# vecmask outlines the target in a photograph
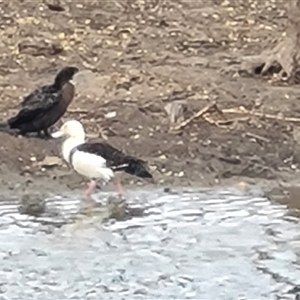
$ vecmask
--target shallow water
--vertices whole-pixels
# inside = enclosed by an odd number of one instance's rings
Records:
[[[124,221],[108,221],[102,225],[98,217],[83,217],[74,221],[79,202],[74,195],[50,198],[46,201],[48,209],[59,213],[57,217],[36,218],[18,214],[15,203],[4,203],[0,209],[0,256],[1,260],[0,277],[0,299],[81,299],[220,299],[224,300],[241,299],[294,299],[300,285],[300,263],[298,257],[300,253],[300,225],[298,219],[290,215],[286,207],[269,201],[258,190],[246,193],[233,189],[189,191],[167,194],[160,190],[154,191],[133,191],[126,193],[130,206],[145,206],[144,215]],[[50,223],[62,223],[62,220],[70,220],[69,224],[55,227]],[[107,199],[107,194],[102,193],[97,196],[102,199]]]

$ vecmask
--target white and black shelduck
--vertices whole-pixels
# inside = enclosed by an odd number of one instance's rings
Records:
[[[118,191],[122,195],[122,188],[117,176],[115,178],[115,172],[119,171],[123,171],[127,173],[138,177],[152,179],[152,176],[145,167],[146,162],[140,159],[127,155],[105,142],[86,142],[85,137],[85,132],[82,124],[76,120],[69,120],[61,126],[60,130],[52,134],[52,138],[65,138],[65,139],[62,145],[62,154],[64,159],[72,168],[76,172],[90,179],[91,180],[85,193],[85,195],[89,200],[92,193],[95,189],[97,185],[97,181],[101,181],[106,183],[113,179]]]

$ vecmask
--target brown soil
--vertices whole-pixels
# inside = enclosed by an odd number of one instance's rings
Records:
[[[261,1],[159,1],[118,0],[114,1],[87,1],[79,4],[70,0],[59,3],[60,11],[53,11],[45,4],[28,1],[7,1],[1,4],[0,19],[2,34],[0,45],[0,65],[1,119],[5,119],[14,113],[21,98],[37,86],[51,81],[58,70],[65,65],[73,65],[87,71],[79,82],[75,99],[62,121],[75,118],[83,122],[88,133],[99,138],[107,138],[110,143],[131,154],[147,159],[155,177],[156,184],[186,185],[195,184],[199,186],[242,181],[275,183],[299,178],[299,119],[282,120],[286,117],[300,118],[300,105],[297,86],[288,86],[276,81],[276,76],[253,78],[243,66],[243,58],[275,46],[285,28],[286,16],[284,2],[272,3]],[[39,163],[47,156],[59,155],[59,142],[33,138],[15,137],[1,133],[0,161],[1,167],[0,175],[1,191],[14,193],[28,189],[44,189],[54,193],[60,189],[73,188],[86,182],[62,166],[42,169]],[[178,130],[171,130],[214,101],[223,113],[211,110]],[[241,106],[249,110],[251,114],[236,110]],[[107,118],[105,114],[116,112],[116,117]],[[129,183],[136,179],[128,177],[125,182]],[[225,109],[235,108],[234,112]]]

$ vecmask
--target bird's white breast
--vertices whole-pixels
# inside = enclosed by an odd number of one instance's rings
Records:
[[[74,148],[83,143],[85,142],[83,141],[78,139],[72,138],[68,138],[70,139],[65,140],[62,146],[62,154],[65,161],[70,164],[70,154],[73,148]]]
[[[112,170],[106,166],[106,160],[102,157],[98,155],[78,150],[75,149],[71,155],[71,151],[76,147],[85,142],[80,139],[69,138],[64,142],[62,147],[63,157],[66,162],[70,164],[73,169],[78,173],[88,178],[95,179],[99,179],[107,182],[113,178],[114,174]]]
[[[114,174],[112,170],[106,167],[106,161],[103,157],[93,154],[77,150],[76,150],[72,158],[72,166],[76,172],[86,177],[96,179],[100,179],[107,182],[107,181],[111,180],[114,176]]]

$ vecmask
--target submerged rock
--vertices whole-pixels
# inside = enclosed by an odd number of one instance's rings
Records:
[[[109,213],[109,218],[112,218],[118,220],[122,220],[126,217],[128,213],[126,201],[124,198],[110,196],[107,201],[107,206]]]
[[[34,216],[38,216],[44,213],[45,213],[45,197],[41,194],[24,194],[20,200],[19,211],[22,214],[26,214]]]
[[[99,214],[103,216],[103,221],[111,218],[119,220],[124,218],[126,215],[126,202],[125,200],[118,197],[116,197],[110,196],[105,204],[99,203],[93,200],[86,200],[82,201],[79,212],[82,214],[87,215],[99,215]]]
[[[110,219],[114,219],[118,221],[125,220],[132,217],[137,216],[142,216],[144,209],[139,207],[137,208],[132,207],[127,203],[125,198],[120,197],[116,196],[109,196],[104,203],[98,202],[92,200],[88,201],[82,201],[79,212],[82,216],[83,215],[91,217],[97,216],[104,222]]]

